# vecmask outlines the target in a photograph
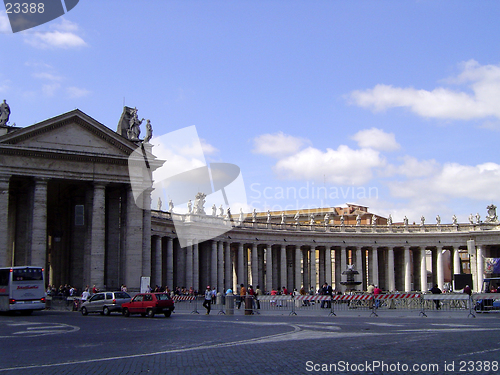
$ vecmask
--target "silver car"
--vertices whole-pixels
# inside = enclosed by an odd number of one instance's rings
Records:
[[[121,306],[122,304],[131,300],[131,296],[125,292],[119,291],[114,292],[100,292],[93,295],[90,299],[83,303],[81,307],[81,311],[82,315],[88,315],[88,313],[93,313],[97,312],[106,315],[110,315],[111,312],[121,312]]]

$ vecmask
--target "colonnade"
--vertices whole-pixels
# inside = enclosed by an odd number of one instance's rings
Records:
[[[285,242],[277,243],[261,241],[230,240],[226,238],[210,240],[199,244],[193,239],[183,249],[175,238],[156,235],[152,237],[152,251],[155,261],[152,268],[152,283],[158,285],[166,285],[171,288],[182,287],[204,290],[207,284],[221,291],[237,288],[240,284],[258,286],[263,290],[269,291],[273,289],[280,290],[283,286],[290,290],[303,288],[317,291],[325,281],[337,291],[356,290],[365,290],[369,284],[379,285],[384,291],[427,291],[433,284],[437,284],[442,290],[445,285],[445,274],[451,275],[462,273],[459,251],[465,251],[467,247],[450,245],[430,246],[376,246],[317,243],[302,245]],[[345,285],[346,275],[342,273],[348,269],[349,264],[358,272],[355,278],[359,285]],[[483,252],[483,246],[478,246],[478,253]],[[444,261],[444,253],[451,262]]]

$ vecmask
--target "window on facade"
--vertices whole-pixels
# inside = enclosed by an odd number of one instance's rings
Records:
[[[84,224],[84,205],[76,205],[75,208],[75,225],[78,226],[83,226]]]

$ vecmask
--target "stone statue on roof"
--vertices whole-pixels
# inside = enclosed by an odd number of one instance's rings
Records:
[[[7,104],[5,99],[4,98],[3,103],[0,104],[0,126],[6,126],[9,120],[10,114],[11,113],[9,105]]]
[[[172,213],[174,208],[174,205],[172,199],[170,199],[169,202],[169,212]]]
[[[492,205],[487,206],[487,210],[488,214],[486,217],[486,218],[485,222],[490,223],[494,223],[498,222],[498,217],[496,213],[496,208],[497,208],[494,204],[490,204]]]
[[[148,142],[152,139],[153,131],[152,126],[149,119],[147,120],[146,129],[146,136],[144,139],[144,143],[150,143]]]

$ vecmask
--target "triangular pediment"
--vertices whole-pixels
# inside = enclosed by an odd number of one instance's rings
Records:
[[[0,137],[0,144],[11,145],[23,149],[46,150],[54,151],[60,153],[69,153],[115,157],[128,157],[137,146],[133,143],[105,126],[79,110],[75,110],[67,113],[10,133]]]

